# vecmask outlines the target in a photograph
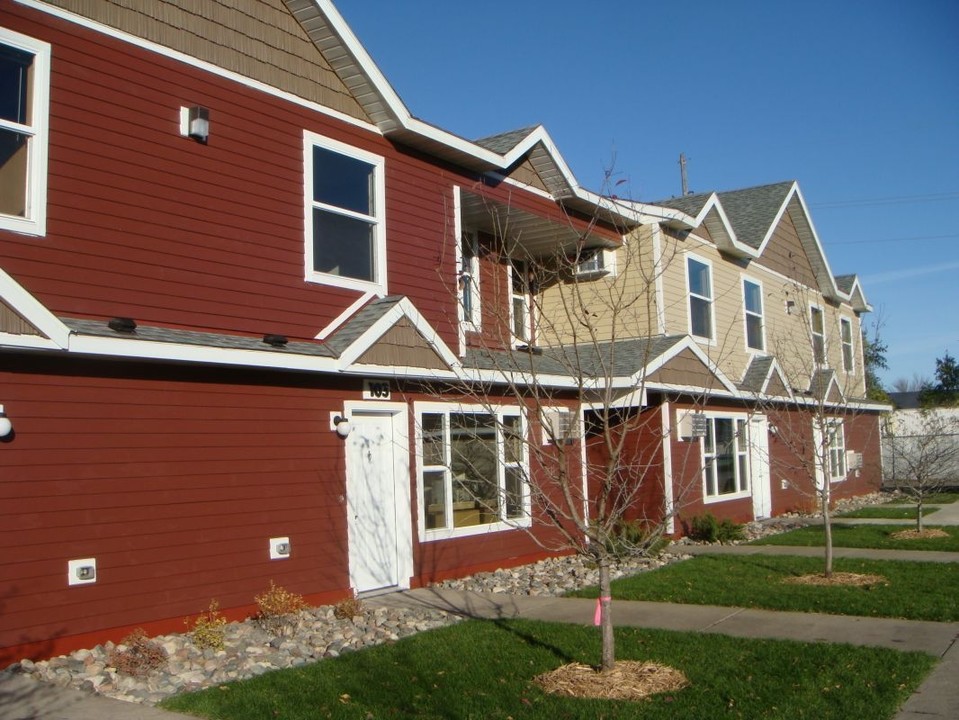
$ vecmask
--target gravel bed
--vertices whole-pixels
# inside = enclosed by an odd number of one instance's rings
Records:
[[[168,654],[166,665],[141,678],[121,674],[109,664],[109,656],[116,647],[112,642],[44,661],[23,660],[6,669],[43,681],[123,700],[152,705],[171,695],[253,677],[272,670],[294,667],[370,647],[461,621],[458,616],[435,609],[370,608],[361,606],[361,614],[351,618],[336,618],[333,605],[310,608],[300,615],[288,637],[270,635],[254,620],[226,624],[223,649],[198,648],[187,634],[172,634],[153,638]],[[575,589],[598,584],[598,572],[592,564],[577,556],[547,559],[531,565],[495,571],[440,583],[441,587],[474,591],[539,596],[558,596]],[[690,557],[682,547],[693,542],[685,538],[669,545],[657,558],[641,558],[620,565],[613,570],[613,579],[654,569]],[[809,524],[805,516],[792,515],[744,525],[744,542]],[[882,502],[888,495],[878,493],[837,503],[839,512]]]

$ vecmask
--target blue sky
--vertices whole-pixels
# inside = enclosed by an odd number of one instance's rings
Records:
[[[959,3],[951,0],[780,3],[765,1],[658,3],[594,0],[590,4],[568,0],[488,0],[479,4],[444,0],[338,0],[337,7],[414,115],[469,139],[543,123],[582,186],[601,192],[607,169],[627,180],[631,198],[650,202],[681,193],[678,154],[686,153],[691,191],[728,190],[791,179],[798,180],[834,274],[859,273],[867,296],[882,321],[881,335],[889,347],[886,385],[900,377],[933,376],[936,359],[947,350],[959,356]]]

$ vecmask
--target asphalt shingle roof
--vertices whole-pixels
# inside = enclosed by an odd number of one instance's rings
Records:
[[[719,200],[739,241],[751,247],[758,249],[769,230],[789,191],[793,186],[793,180],[774,184],[718,193]]]
[[[517,129],[475,140],[474,143],[484,148],[502,155],[506,154],[531,133],[535,130],[537,126],[531,126],[523,128]]]
[[[837,286],[840,291],[847,295],[851,292],[857,276],[854,273],[849,275],[838,275],[834,277]]]
[[[769,373],[770,368],[773,363],[773,357],[769,356],[754,356],[743,378],[742,382],[738,385],[739,389],[749,392],[761,392]]]
[[[356,313],[331,336],[327,340],[325,344],[337,358],[340,355],[378,320],[399,302],[401,301],[403,296],[395,295],[378,299],[368,304]]]
[[[701,211],[713,193],[708,193],[700,193],[677,197],[651,203],[654,205],[666,207],[677,210],[695,218]]]

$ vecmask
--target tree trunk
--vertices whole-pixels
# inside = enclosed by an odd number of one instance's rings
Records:
[[[917,508],[917,532],[921,535],[923,531],[923,495],[921,492],[918,497]]]
[[[825,567],[824,576],[829,579],[832,575],[833,569],[833,551],[831,525],[830,501],[828,485],[822,494],[822,512],[824,529],[825,559]],[[827,476],[825,483],[830,482]]]
[[[601,671],[613,670],[615,663],[615,645],[611,609],[610,570],[610,560],[605,557],[599,560],[600,610],[600,623],[602,639],[602,650]]]

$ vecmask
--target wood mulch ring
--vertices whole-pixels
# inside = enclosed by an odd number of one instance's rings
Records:
[[[947,538],[951,536],[944,530],[936,528],[925,529],[921,532],[915,529],[905,530],[895,532],[890,535],[891,539],[903,540],[907,540],[933,538]]]
[[[870,586],[884,584],[888,584],[888,580],[884,577],[879,575],[841,572],[833,572],[831,576],[827,577],[822,574],[813,574],[784,578],[782,582],[790,584],[826,586]]]
[[[570,697],[617,700],[643,700],[654,694],[678,691],[690,684],[684,674],[673,668],[650,662],[621,660],[616,662],[612,670],[599,671],[588,665],[577,663],[568,664],[538,676],[533,681],[546,692]]]

